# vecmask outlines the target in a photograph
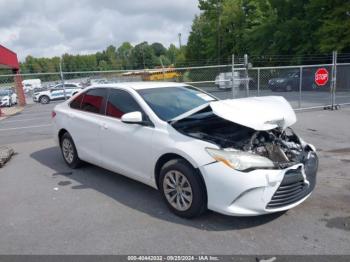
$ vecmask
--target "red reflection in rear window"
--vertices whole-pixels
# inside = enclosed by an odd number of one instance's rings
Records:
[[[81,108],[82,110],[90,112],[98,113],[100,112],[101,104],[102,106],[103,97],[99,96],[89,95],[90,94],[85,94]]]

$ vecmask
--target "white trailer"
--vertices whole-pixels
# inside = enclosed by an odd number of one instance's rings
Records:
[[[41,82],[41,80],[39,79],[25,79],[27,80],[23,80],[22,83],[25,94],[26,93],[33,90],[35,88],[40,88],[42,87]]]

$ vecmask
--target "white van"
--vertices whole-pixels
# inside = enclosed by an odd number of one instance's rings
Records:
[[[223,89],[231,89],[232,87],[232,72],[223,72],[216,76],[215,80],[215,84],[218,88]],[[234,88],[236,88],[238,89],[241,83],[239,72],[235,71],[234,74],[235,81],[234,82]]]
[[[41,80],[39,79],[27,79],[22,81],[23,88],[25,93],[29,93],[27,92],[31,91],[35,88],[40,88],[42,87],[41,82]]]

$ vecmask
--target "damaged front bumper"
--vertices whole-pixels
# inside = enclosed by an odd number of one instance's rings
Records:
[[[224,214],[235,216],[252,216],[271,213],[278,212],[290,209],[298,205],[308,198],[315,187],[318,164],[318,159],[315,152],[310,151],[302,162],[287,168],[278,170],[266,169],[259,169],[248,172],[241,172],[232,169],[219,162],[217,162],[200,167],[206,186],[208,198],[208,209]]]

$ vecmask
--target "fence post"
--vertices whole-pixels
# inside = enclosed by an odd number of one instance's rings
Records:
[[[162,68],[163,80],[164,82],[165,80],[165,72],[163,63],[161,57],[160,58],[159,57]]]
[[[235,87],[234,83],[235,84],[234,69],[234,54],[232,54],[232,69],[231,67],[232,73],[232,98],[236,97],[235,96]]]
[[[64,80],[64,76],[62,70],[62,58],[60,58],[60,61],[59,66],[61,79],[62,85],[64,96],[64,100],[67,100],[66,93],[65,85]]]
[[[246,53],[244,56],[245,75],[245,84],[246,92],[246,96],[249,97],[249,87],[248,72],[248,56]]]
[[[259,97],[260,95],[260,68],[258,68],[257,71],[257,93]]]
[[[337,51],[333,51],[332,68],[331,93],[331,110],[337,109],[336,108],[335,101],[336,83],[337,65]]]
[[[303,71],[303,67],[301,66],[300,65],[299,81],[299,97],[298,104],[298,108],[301,108],[302,91],[302,87]]]

